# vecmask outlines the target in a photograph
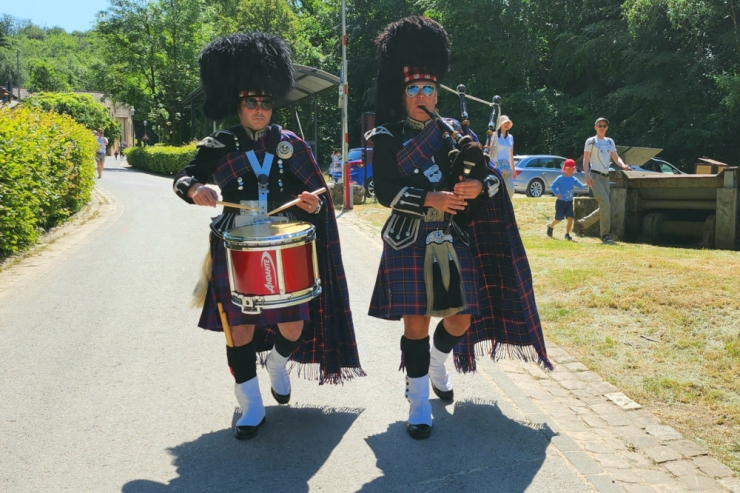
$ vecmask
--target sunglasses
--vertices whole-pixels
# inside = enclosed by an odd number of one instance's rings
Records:
[[[405,88],[406,95],[410,97],[414,97],[418,95],[420,91],[424,96],[429,97],[435,94],[436,90],[436,87],[432,85],[416,86],[418,85],[410,85]]]
[[[596,128],[608,128],[608,125],[600,124],[596,126],[598,127]]]
[[[245,104],[246,108],[251,109],[256,109],[259,103],[261,105],[262,109],[267,110],[271,110],[273,107],[273,101],[270,99],[265,99],[259,100],[255,98],[245,98]]]

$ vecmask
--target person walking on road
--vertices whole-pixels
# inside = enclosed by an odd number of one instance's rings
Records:
[[[102,178],[102,174],[104,166],[104,163],[107,152],[108,139],[104,135],[103,128],[98,128],[95,133],[98,144],[98,148],[95,159],[97,165],[98,179]]]
[[[441,25],[426,17],[413,16],[388,24],[376,41],[379,64],[376,94],[376,122],[381,124],[366,135],[374,141],[374,185],[379,202],[392,210],[382,232],[383,250],[368,315],[387,320],[403,320],[402,363],[406,371],[406,397],[410,404],[406,431],[414,440],[430,437],[432,426],[430,387],[439,398],[450,403],[454,397],[452,383],[445,362],[453,350],[456,369],[463,372],[476,371],[475,344],[484,343],[494,359],[508,355],[537,362],[550,369],[534,298],[527,260],[515,222],[510,197],[500,192],[501,174],[487,166],[482,147],[473,133],[459,144],[459,154],[451,160],[440,127],[425,110],[436,108],[439,85],[449,66],[449,38]],[[432,316],[440,318],[430,345],[429,328]],[[463,180],[463,165],[473,165],[469,177]]]
[[[596,131],[596,136],[591,137],[585,141],[583,166],[587,186],[591,187],[592,193],[599,206],[595,211],[578,221],[578,228],[579,236],[583,236],[586,229],[600,220],[600,236],[603,244],[614,244],[615,242],[611,234],[611,219],[609,169],[610,159],[621,168],[626,171],[631,171],[630,167],[624,163],[617,153],[614,141],[605,136],[610,122],[605,118],[601,117],[595,121],[594,127]]]
[[[199,58],[201,80],[205,95],[204,113],[217,121],[237,114],[241,123],[226,130],[220,130],[198,143],[195,157],[174,179],[174,192],[188,203],[216,207],[219,193],[205,185],[211,178],[220,189],[224,201],[253,207],[257,211],[251,214],[240,214],[243,209],[227,206],[211,225],[210,250],[203,267],[204,275],[199,287],[203,309],[198,325],[204,329],[225,332],[227,361],[235,381],[235,393],[243,411],[234,432],[237,439],[250,439],[256,435],[266,416],[256,374],[257,353],[268,370],[273,398],[281,405],[290,401],[291,385],[286,365],[291,358],[322,383],[339,383],[364,374],[359,361],[333,205],[329,196],[323,199],[309,192],[327,186],[308,145],[293,133],[270,123],[274,102],[285,98],[295,84],[290,52],[282,39],[269,33],[252,32],[216,39],[205,48]],[[308,302],[277,308],[264,308],[259,314],[246,314],[233,301],[223,235],[237,226],[264,224],[270,220],[266,213],[296,198],[301,200],[283,214],[283,221],[302,221],[315,226],[318,263],[322,292]],[[253,271],[263,270],[264,259]],[[286,275],[301,273],[289,271]]]

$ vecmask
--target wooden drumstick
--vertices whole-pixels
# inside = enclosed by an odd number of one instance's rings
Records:
[[[302,200],[298,198],[283,205],[267,213],[266,216],[269,216],[275,214],[295,205]],[[317,196],[325,192],[327,188],[323,187],[310,193]]]
[[[249,206],[241,204],[226,202],[221,201],[217,201],[216,204],[219,205],[236,208],[248,210],[259,210],[259,208],[257,207]]]

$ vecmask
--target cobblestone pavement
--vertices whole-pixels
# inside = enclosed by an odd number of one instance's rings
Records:
[[[547,424],[552,431],[551,443],[601,492],[619,492],[642,493],[699,491],[740,493],[740,481],[730,468],[708,455],[707,451],[695,443],[686,439],[673,428],[661,424],[659,419],[628,398],[615,387],[574,359],[564,349],[548,343],[548,354],[557,365],[555,371],[547,372],[532,364],[506,360],[494,363],[484,359],[483,370],[492,375],[494,381],[534,424]]]

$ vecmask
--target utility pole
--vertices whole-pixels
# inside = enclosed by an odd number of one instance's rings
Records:
[[[346,29],[346,0],[342,0],[342,90],[342,113],[341,117],[342,123],[342,178],[344,186],[344,201],[343,210],[348,210],[352,209],[353,203],[353,198],[351,184],[351,171],[348,164],[348,87],[347,56],[346,50],[347,46]]]
[[[17,78],[16,82],[18,93],[18,101],[20,101],[21,95],[21,84],[20,77],[21,79],[20,70],[20,57],[19,50],[18,48],[16,52],[17,64]]]

